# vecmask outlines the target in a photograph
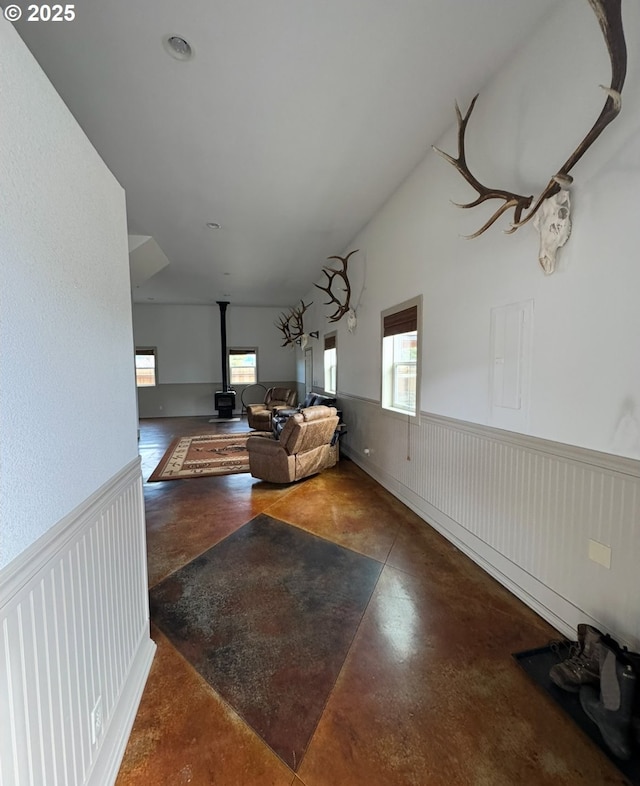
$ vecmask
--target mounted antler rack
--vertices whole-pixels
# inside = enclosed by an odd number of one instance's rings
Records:
[[[505,232],[511,234],[532,219],[545,201],[567,187],[572,181],[569,171],[573,168],[606,127],[619,114],[621,107],[621,93],[625,80],[627,64],[627,54],[621,14],[621,0],[588,0],[596,15],[604,36],[610,58],[612,75],[610,87],[603,87],[607,95],[603,109],[592,127],[575,150],[550,181],[532,206],[533,196],[525,196],[504,190],[485,186],[471,173],[466,162],[465,141],[465,132],[478,95],[474,97],[464,117],[456,102],[456,113],[458,121],[458,156],[455,158],[434,146],[434,150],[452,164],[464,178],[479,194],[478,198],[467,204],[453,203],[462,208],[471,208],[493,199],[503,200],[502,204],[479,230],[468,237],[475,238],[485,232],[499,217],[512,208],[514,212],[511,228]]]
[[[338,269],[323,267],[323,273],[328,277],[327,286],[322,286],[318,284],[313,285],[325,292],[330,296],[330,300],[325,302],[324,305],[336,304],[337,308],[328,318],[330,322],[337,322],[349,311],[350,307],[351,289],[347,273],[349,257],[358,252],[358,248],[349,253],[346,257],[336,255],[326,258],[329,260],[334,259],[339,260],[342,264],[342,269]],[[336,277],[342,280],[346,288],[342,289],[346,296],[343,301],[332,292],[332,285]]]
[[[290,309],[288,313],[281,313],[278,322],[274,324],[283,333],[284,339],[282,347],[296,344],[305,345],[309,337],[318,338],[320,332],[314,331],[307,334],[304,332],[303,319],[303,315],[306,310],[313,303],[305,304],[301,299],[299,308],[294,307]]]

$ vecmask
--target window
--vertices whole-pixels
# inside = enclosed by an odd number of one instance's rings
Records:
[[[386,311],[382,314],[382,404],[384,408],[413,415],[417,415],[419,340],[418,327],[420,298]]]
[[[257,349],[240,348],[242,349],[230,349],[228,353],[229,357],[229,382],[231,386],[238,385],[249,385],[256,384],[258,380],[257,369]]]
[[[324,388],[325,392],[335,394],[337,393],[337,358],[336,333],[330,335],[326,335],[324,339]]]
[[[137,387],[157,386],[157,375],[156,348],[135,348],[135,358],[136,380]]]

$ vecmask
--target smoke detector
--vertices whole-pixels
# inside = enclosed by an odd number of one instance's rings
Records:
[[[171,34],[163,37],[163,46],[166,52],[177,60],[186,61],[191,59],[194,55],[193,47],[190,44],[184,37],[175,34]]]

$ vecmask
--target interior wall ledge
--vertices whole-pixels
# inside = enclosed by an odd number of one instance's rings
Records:
[[[73,541],[87,520],[94,518],[100,510],[106,507],[134,482],[140,482],[140,494],[142,489],[141,456],[137,456],[92,494],[4,567],[0,571],[0,608],[9,603],[14,595],[20,592],[33,578],[38,576],[48,563],[55,558],[57,554],[65,551],[69,543]]]

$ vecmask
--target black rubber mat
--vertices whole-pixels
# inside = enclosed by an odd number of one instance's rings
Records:
[[[636,746],[633,756],[629,761],[623,761],[614,756],[609,750],[604,742],[597,726],[584,712],[580,704],[579,694],[564,691],[556,686],[549,678],[549,671],[552,666],[568,657],[571,642],[564,642],[518,653],[512,655],[534,682],[538,686],[559,705],[608,757],[626,777],[633,786],[640,786],[640,752]]]

